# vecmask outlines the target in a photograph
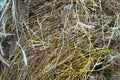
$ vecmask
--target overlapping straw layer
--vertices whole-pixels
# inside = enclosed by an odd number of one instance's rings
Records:
[[[1,79],[6,80],[46,80],[115,80],[120,79],[120,50],[120,35],[119,12],[119,2],[114,0],[6,0],[1,8],[0,29],[0,37],[1,43],[0,47],[1,51],[1,57],[0,61],[2,62],[0,71],[1,71],[0,75]],[[8,65],[4,64],[7,63]]]

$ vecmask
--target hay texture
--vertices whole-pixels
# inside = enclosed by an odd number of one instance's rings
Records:
[[[0,80],[120,80],[120,21],[119,17],[120,11],[120,5],[119,0],[5,0],[1,7],[0,16]]]

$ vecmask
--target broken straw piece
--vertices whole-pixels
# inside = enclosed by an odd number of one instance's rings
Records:
[[[94,29],[96,27],[92,25],[87,25],[79,21],[77,21],[77,25],[78,24],[82,27],[90,29]]]
[[[14,35],[9,33],[4,33],[0,32],[0,37],[3,36]]]
[[[2,61],[5,65],[10,66],[5,60],[0,53],[0,61]]]

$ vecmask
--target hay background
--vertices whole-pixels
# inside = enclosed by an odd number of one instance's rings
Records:
[[[6,6],[9,1],[10,0],[6,0],[6,2],[3,6],[1,10],[1,17],[3,13],[3,15],[0,19],[0,26],[1,24],[0,30],[2,34],[0,37],[2,49],[5,55],[1,55],[7,63],[11,64],[8,68],[2,61],[0,64],[0,76],[1,80],[41,80],[99,80],[112,80],[112,78],[115,80],[120,80],[120,49],[120,37],[119,14],[119,1],[115,0],[86,0],[82,2],[82,0],[32,0],[11,0],[9,6]],[[12,34],[14,35],[5,35],[8,33]],[[26,62],[25,57],[26,55],[27,63]],[[25,56],[23,56],[24,52]]]

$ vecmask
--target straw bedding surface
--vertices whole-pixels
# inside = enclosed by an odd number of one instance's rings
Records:
[[[115,0],[32,0],[5,0],[1,8],[0,27],[0,39],[1,43],[0,48],[1,53],[0,56],[0,78],[4,80],[67,80],[120,80],[120,26],[119,15],[120,5],[119,1]]]

